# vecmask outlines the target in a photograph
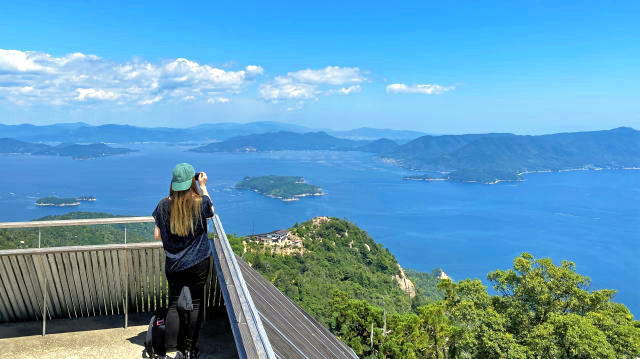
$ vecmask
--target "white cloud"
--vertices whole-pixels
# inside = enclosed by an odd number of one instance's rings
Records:
[[[8,50],[0,49],[0,74],[14,72],[30,72],[47,71],[46,67],[41,65],[36,62],[37,56],[33,56],[34,53],[14,50]]]
[[[207,99],[207,103],[213,104],[214,103],[226,103],[230,102],[230,99],[225,97],[217,97],[213,98],[209,98]]]
[[[207,101],[214,95],[221,99],[220,94],[235,94],[240,92],[246,84],[264,72],[262,66],[250,65],[238,71],[226,70],[182,58],[153,63],[148,61],[138,60],[121,63],[111,62],[94,55],[75,53],[59,57],[40,52],[0,49],[0,101],[7,101],[20,105],[34,105],[38,104],[59,105],[82,102],[86,103],[109,102],[120,105],[134,104],[148,105],[162,101]]]
[[[254,76],[263,74],[264,70],[262,67],[255,65],[247,65],[245,69],[248,75]]]
[[[77,94],[76,98],[78,101],[95,100],[114,100],[121,96],[120,94],[113,92],[100,89],[83,88],[76,89]]]
[[[415,94],[436,95],[441,94],[454,89],[454,86],[445,86],[434,84],[424,84],[408,85],[400,83],[394,83],[396,84],[391,84],[386,87],[386,91],[389,93],[404,93]]]
[[[356,67],[347,67],[330,66],[317,70],[307,69],[288,73],[287,77],[294,79],[300,82],[320,84],[339,85],[364,82],[366,79],[360,69]]]
[[[260,87],[260,94],[263,99],[277,103],[282,100],[307,100],[316,98],[319,93],[315,86],[309,84],[299,83],[284,83],[281,81],[276,80],[275,84],[265,84]]]
[[[360,84],[347,87],[338,89],[336,92],[337,93],[343,95],[348,95],[354,93],[360,92],[361,90]]]
[[[153,104],[162,100],[162,96],[155,96],[155,97],[142,100],[138,101],[138,104],[141,105],[149,105]]]
[[[307,69],[294,72],[290,72],[283,76],[278,76],[269,83],[261,85],[259,90],[261,99],[274,103],[286,102],[295,104],[287,108],[289,111],[302,108],[306,102],[318,100],[320,96],[339,93],[337,94],[347,95],[361,90],[360,85],[353,85],[336,89],[336,86],[361,83],[367,80],[363,71],[356,67],[347,67],[329,66],[321,69]]]

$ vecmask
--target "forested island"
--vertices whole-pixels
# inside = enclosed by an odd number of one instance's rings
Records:
[[[358,141],[333,137],[324,131],[304,133],[298,133],[287,131],[278,131],[278,132],[240,136],[236,137],[220,142],[216,142],[203,146],[191,149],[194,152],[252,152],[271,151],[294,150],[330,150],[341,151],[354,150],[369,142],[363,141]]]
[[[54,196],[49,196],[47,197],[43,197],[36,200],[36,206],[54,206],[58,207],[73,206],[79,206],[83,202],[92,202],[96,201],[96,198],[92,196],[82,196],[74,198],[61,198]]]
[[[53,196],[46,197],[40,198],[36,200],[36,206],[53,206],[57,207],[74,206],[80,206],[80,201],[76,198],[61,198]]]
[[[431,181],[435,179],[462,182],[472,182],[493,184],[505,181],[522,181],[527,173],[598,169],[640,169],[640,132],[631,128],[621,127],[612,130],[553,134],[549,135],[525,136],[510,134],[487,134],[423,136],[389,151],[381,153],[381,158],[411,170],[430,172],[440,172],[442,176],[418,175],[404,177],[410,180],[421,179]]]
[[[246,177],[236,185],[236,189],[248,189],[269,197],[276,198],[286,201],[295,201],[302,197],[311,196],[320,196],[325,194],[320,187],[306,183],[303,177],[295,176],[282,176],[268,175],[270,176]]]
[[[0,154],[21,154],[44,155],[70,157],[74,159],[89,159],[108,156],[128,154],[136,151],[126,148],[118,148],[109,146],[103,143],[85,144],[64,143],[54,146],[43,144],[26,142],[8,138],[0,138]]]

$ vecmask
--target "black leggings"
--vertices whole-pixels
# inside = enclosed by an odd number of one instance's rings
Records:
[[[210,257],[199,263],[180,272],[166,273],[169,286],[169,305],[166,320],[166,339],[165,343],[168,350],[172,350],[176,349],[182,351],[196,350],[197,348],[199,334],[204,312],[200,307],[204,302],[204,289],[208,274],[210,263]],[[177,311],[177,302],[183,286],[188,286],[191,292],[193,307],[193,311],[189,312]]]

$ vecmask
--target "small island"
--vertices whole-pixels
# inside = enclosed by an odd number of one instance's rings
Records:
[[[80,201],[75,198],[61,198],[53,196],[49,196],[51,197],[47,197],[39,198],[36,202],[36,206],[53,206],[57,207],[72,206],[76,206],[80,205]]]
[[[74,198],[61,198],[54,196],[50,196],[46,197],[39,198],[36,202],[36,206],[53,206],[57,207],[72,206],[79,206],[83,202],[95,202],[96,198],[92,196],[81,196]]]
[[[0,138],[0,154],[26,154],[48,156],[55,156],[70,157],[77,160],[91,159],[109,156],[123,155],[135,152],[137,151],[126,148],[112,147],[102,143],[85,144],[63,143],[54,146],[43,144],[26,142],[8,138]]]
[[[422,175],[416,175],[404,176],[403,178],[404,180],[423,181],[445,181],[450,179],[447,177],[436,177],[426,174]]]
[[[502,182],[515,182],[524,180],[523,173],[513,173],[508,171],[479,169],[464,169],[451,172],[442,172],[440,177],[427,174],[415,175],[411,175],[403,177],[404,180],[423,181],[433,182],[438,181],[448,181],[468,183],[473,183],[496,184]]]
[[[236,189],[248,189],[269,197],[281,199],[283,201],[295,201],[302,197],[311,196],[320,196],[325,194],[320,187],[306,183],[303,177],[295,176],[282,176],[268,175],[270,176],[246,177],[236,185]]]

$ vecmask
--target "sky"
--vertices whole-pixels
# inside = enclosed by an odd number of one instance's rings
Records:
[[[80,121],[92,124],[123,123],[132,125],[186,127],[203,123],[224,122],[278,121],[318,128],[348,129],[366,126],[371,127],[418,130],[433,133],[509,132],[531,134],[606,129],[622,126],[640,127],[640,2],[636,1],[365,1],[90,1],[4,1],[0,6],[0,124],[28,123],[43,124]]]

